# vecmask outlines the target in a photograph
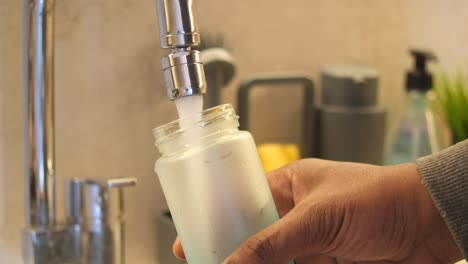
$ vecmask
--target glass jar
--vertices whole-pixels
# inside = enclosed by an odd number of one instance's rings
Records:
[[[155,170],[158,176],[179,236],[181,240],[188,263],[193,264],[219,264],[249,237],[278,220],[278,214],[252,136],[249,132],[238,130],[238,118],[232,106],[228,104],[209,109],[187,119],[181,119],[154,129],[156,145],[163,156],[155,162]]]

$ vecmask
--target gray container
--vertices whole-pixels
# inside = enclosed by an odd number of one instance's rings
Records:
[[[361,162],[375,164],[383,164],[386,115],[386,110],[377,104],[378,74],[376,70],[365,67],[346,65],[335,65],[325,67],[321,73],[322,89],[321,102],[315,106],[316,115],[315,126],[315,142],[318,149],[319,158],[341,161]]]

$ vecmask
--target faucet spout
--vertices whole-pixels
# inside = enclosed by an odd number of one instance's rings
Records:
[[[56,224],[55,174],[54,110],[54,4],[55,0],[23,0],[23,11],[24,26],[23,33],[24,65],[25,119],[25,214],[26,226],[45,228]]]
[[[200,35],[198,31],[198,25],[194,9],[195,0],[156,0],[159,25],[161,49],[171,49],[168,56],[163,57],[163,69],[168,95],[171,101],[181,97],[206,94],[206,80],[204,70],[199,51],[195,49],[200,43]]]

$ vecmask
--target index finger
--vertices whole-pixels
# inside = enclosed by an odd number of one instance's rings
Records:
[[[281,168],[268,173],[267,176],[267,180],[277,209],[281,218],[288,213],[294,206],[294,198],[293,194],[292,189],[291,179],[294,172],[294,164],[290,164]]]

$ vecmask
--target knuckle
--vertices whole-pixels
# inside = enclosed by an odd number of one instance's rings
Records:
[[[323,250],[329,247],[336,242],[338,235],[342,232],[344,218],[339,214],[337,214],[337,205],[330,201],[326,202],[320,202],[308,207],[302,218],[300,220],[298,224],[299,226],[299,230],[308,235],[303,237],[303,245],[312,245],[317,248],[314,250]]]
[[[246,254],[250,259],[249,263],[270,263],[269,260],[271,260],[275,251],[274,250],[274,244],[271,240],[266,237],[256,237],[249,240],[246,244],[244,248]]]
[[[287,165],[284,168],[283,167],[286,178],[290,180],[288,181],[291,181],[297,177],[299,173],[301,164],[302,161],[295,161],[297,162],[293,162]]]

